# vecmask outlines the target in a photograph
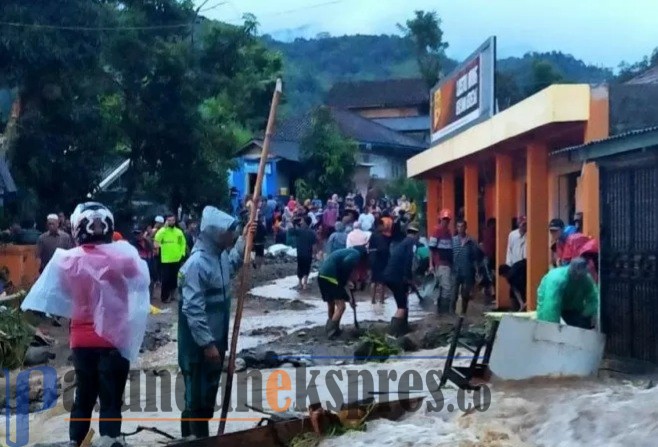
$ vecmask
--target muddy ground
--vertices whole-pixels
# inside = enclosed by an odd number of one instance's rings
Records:
[[[354,311],[348,307],[342,321],[342,333],[336,340],[327,340],[323,326],[314,325],[308,320],[309,327],[291,332],[285,326],[274,326],[242,332],[243,335],[264,336],[275,340],[241,353],[251,355],[263,355],[266,351],[274,352],[279,356],[305,356],[314,357],[313,363],[351,363],[356,349],[366,334],[377,334],[384,337],[388,321],[359,321],[359,331],[354,327]],[[447,344],[457,317],[432,314],[411,324],[412,332],[399,343],[401,348],[407,351],[433,348]],[[166,304],[160,302],[157,286],[151,303],[165,312],[157,315],[151,315],[143,346],[143,353],[153,352],[164,346],[175,342],[175,326],[177,319],[178,301]],[[312,307],[308,302],[320,301],[317,283],[312,280],[308,291],[302,293],[301,299],[286,300],[249,295],[245,305],[245,314],[265,314],[275,311],[289,310],[291,319],[295,319],[295,311],[302,311]],[[58,327],[49,320],[32,316],[33,323],[37,323],[40,329],[56,341],[51,349],[56,357],[47,363],[57,368],[72,366],[71,352],[68,346],[68,322],[62,319]],[[278,279],[296,274],[296,261],[287,258],[267,259],[260,269],[251,271],[250,288],[268,284]],[[483,305],[477,301],[471,304],[467,321],[476,333],[481,333]],[[372,306],[370,294],[368,290],[355,293],[358,320],[360,307]],[[332,358],[322,362],[322,357]],[[237,279],[234,285],[237,290]],[[418,299],[411,295],[410,299]]]

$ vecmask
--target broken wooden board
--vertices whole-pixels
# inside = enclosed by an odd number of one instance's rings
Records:
[[[297,436],[313,432],[311,416],[300,419],[272,423],[250,429],[202,439],[171,443],[167,445],[178,447],[217,447],[221,446],[242,447],[279,447],[288,445]],[[365,421],[380,419],[397,420],[407,412],[419,409],[424,397],[411,398],[379,403],[366,403],[356,406],[352,405],[344,406],[342,412],[347,411],[356,418],[360,419],[365,415]],[[332,413],[327,413],[323,416],[322,427],[322,432],[326,434],[331,427],[341,424],[339,417]]]

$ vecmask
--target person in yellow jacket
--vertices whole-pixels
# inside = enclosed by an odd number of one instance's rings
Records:
[[[154,237],[154,241],[159,253],[161,264],[161,301],[164,303],[170,302],[172,293],[177,287],[178,272],[182,261],[186,253],[186,237],[182,230],[176,226],[176,219],[175,215],[171,214],[166,217],[165,226],[158,230]]]

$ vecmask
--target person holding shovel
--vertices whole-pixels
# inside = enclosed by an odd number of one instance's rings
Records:
[[[383,276],[386,286],[392,291],[397,307],[395,315],[391,320],[389,330],[389,334],[396,337],[406,334],[408,330],[408,291],[413,279],[413,269],[415,253],[419,230],[415,224],[412,223],[407,226],[407,237],[392,249],[387,266],[384,271]]]
[[[334,338],[340,334],[340,322],[343,314],[346,308],[346,302],[350,301],[351,297],[351,291],[354,287],[354,283],[352,280],[360,263],[366,260],[367,256],[367,250],[365,246],[356,246],[335,251],[325,259],[320,268],[318,278],[318,284],[323,302],[327,302],[328,318],[326,325],[326,331],[328,338]],[[348,293],[348,287],[351,289]]]
[[[223,363],[228,346],[228,339],[231,293],[231,279],[242,263],[245,246],[245,236],[247,231],[255,232],[256,224],[246,225],[242,236],[236,239],[235,235],[238,224],[236,219],[214,207],[208,206],[203,211],[200,226],[200,233],[190,256],[181,269],[178,278],[178,284],[180,296],[178,330],[178,362],[184,377],[185,391],[185,408],[182,413],[181,430],[183,438],[192,435],[200,438],[209,436],[209,421],[213,416]]]

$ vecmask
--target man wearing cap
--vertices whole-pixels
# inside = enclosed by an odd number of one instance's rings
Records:
[[[565,249],[567,245],[567,239],[576,232],[576,227],[572,226],[565,226],[565,224],[560,218],[554,218],[549,223],[549,230],[551,237],[551,250],[553,257],[553,266],[559,266],[568,264],[565,258]]]
[[[452,271],[453,261],[453,246],[452,233],[449,227],[451,219],[451,211],[447,209],[443,209],[440,213],[439,218],[439,224],[435,229],[429,243],[432,254],[430,260],[430,268],[435,274],[439,290],[439,296],[437,300],[437,309],[440,313],[449,311],[454,292],[454,283]]]
[[[58,214],[51,214],[47,216],[47,231],[39,236],[37,243],[37,257],[40,263],[39,273],[42,273],[44,269],[58,248],[66,250],[74,247],[73,241],[70,235],[59,229],[60,220]]]
[[[537,293],[538,300],[537,317],[539,321],[559,323],[561,318],[569,325],[591,330],[594,325],[594,320],[598,310],[598,290],[588,271],[587,263],[583,258],[577,257],[567,266],[563,266],[553,269],[546,274],[540,283]]]
[[[406,238],[391,250],[390,256],[386,267],[382,276],[387,287],[392,291],[397,307],[395,315],[391,320],[389,330],[389,334],[396,337],[402,336],[408,332],[408,289],[413,280],[413,269],[416,246],[419,231],[416,224],[412,223],[407,226],[407,234]]]

